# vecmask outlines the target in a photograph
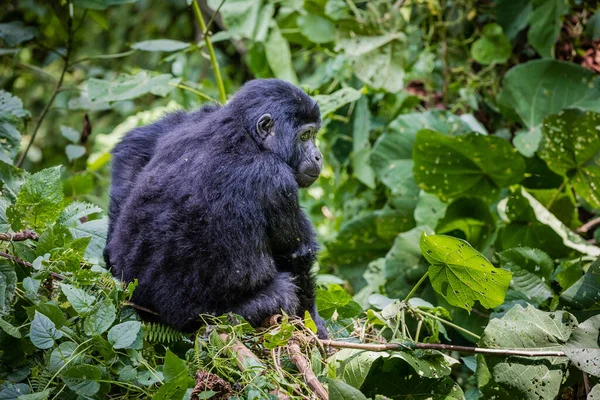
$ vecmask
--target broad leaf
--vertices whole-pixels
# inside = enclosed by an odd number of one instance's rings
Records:
[[[32,27],[28,27],[24,25],[22,21],[11,21],[13,22],[1,23],[0,26],[0,37],[8,46],[13,47],[19,44],[30,40],[37,36],[38,32],[36,28]]]
[[[297,19],[297,23],[301,33],[313,43],[325,43],[335,41],[336,29],[334,23],[328,19],[318,15],[312,14],[308,14],[306,15],[300,15]]]
[[[103,262],[103,251],[106,241],[108,226],[108,220],[105,216],[104,218],[90,221],[84,223],[71,225],[69,229],[72,234],[74,239],[91,237],[91,240],[85,252],[85,259],[90,262],[95,264]]]
[[[29,337],[34,346],[41,349],[47,349],[53,346],[55,340],[60,338],[63,336],[62,332],[57,330],[54,323],[47,317],[39,312],[35,311],[35,316],[31,324]]]
[[[173,79],[170,74],[163,74],[152,77],[147,71],[142,71],[134,75],[121,74],[116,80],[111,81],[94,78],[88,79],[88,94],[91,101],[96,103],[122,101],[136,98],[149,93],[160,96],[165,96],[174,88],[170,84],[178,83],[179,79]]]
[[[224,2],[220,0],[208,0],[209,7],[216,12],[217,9],[220,5],[219,13],[223,20],[223,22],[227,27],[227,31],[235,36],[249,39],[260,42],[265,40],[269,24],[272,19],[274,12],[273,4],[266,4],[261,0],[228,0]]]
[[[534,60],[511,68],[504,77],[503,82],[502,96],[509,102],[505,105],[514,109],[528,128],[538,127],[546,117],[567,108],[578,108],[600,112],[600,80],[596,74],[573,63],[550,60]]]
[[[481,347],[523,349],[536,351],[549,350],[563,350],[563,345],[570,337],[577,324],[576,319],[570,314],[564,311],[559,311],[551,313],[538,310],[531,306],[524,307],[516,305],[500,318],[491,319],[479,343]],[[558,395],[563,377],[568,363],[566,357],[521,357],[489,356],[484,357],[478,357],[478,372],[482,369],[488,369],[490,374],[488,381],[480,380],[480,388],[486,396],[497,395],[501,393],[511,393],[514,397],[522,399],[553,399]]]
[[[166,351],[163,373],[166,382],[173,380],[180,375],[183,374],[187,375],[188,370],[185,362],[178,357],[169,350]]]
[[[350,103],[358,100],[361,96],[361,91],[348,87],[339,90],[328,95],[316,95],[312,97],[318,104],[322,115],[324,116]]]
[[[74,0],[75,7],[80,7],[95,10],[104,10],[111,6],[137,2],[139,0]]]
[[[503,268],[508,270],[513,273],[511,284],[512,288],[522,293],[535,304],[539,304],[553,296],[553,292],[550,287],[554,270],[554,265],[552,259],[544,252],[538,249],[520,247],[507,250],[499,254],[500,259]]]
[[[102,371],[96,366],[83,364],[81,365],[72,365],[62,372],[65,382],[69,388],[78,394],[85,397],[90,397],[97,393],[100,388],[100,383],[98,382],[102,376]]]
[[[330,285],[327,290],[319,289],[317,291],[316,304],[319,311],[319,314],[325,318],[330,318],[336,311],[341,318],[351,318],[361,314],[363,310],[341,286],[337,285]]]
[[[84,291],[71,285],[61,283],[60,287],[63,292],[67,298],[69,302],[78,314],[83,315],[88,314],[92,309],[93,305],[96,300],[94,296],[88,294]]]
[[[329,379],[327,381],[328,385],[329,397],[332,400],[367,400],[367,398],[357,389],[343,382],[337,380]]]
[[[561,294],[560,299],[562,303],[567,305],[571,308],[575,310],[596,309],[600,309],[600,292],[598,289],[600,286],[600,259],[598,259],[590,266],[584,276],[582,277],[576,282]]]
[[[520,182],[523,178],[525,170],[525,163],[523,159],[511,145],[501,138],[473,133],[464,136],[454,137],[449,137],[437,132],[429,130],[422,130],[417,134],[413,151],[414,167],[413,171],[417,182],[422,189],[436,195],[444,200],[464,195],[484,198],[489,201],[494,200],[498,194],[499,189]]]
[[[556,173],[567,177],[577,193],[595,208],[600,208],[600,113],[573,109],[563,111],[556,115],[552,115],[544,120],[543,133],[543,138],[539,152],[540,157],[545,161],[550,169]]]
[[[265,43],[265,51],[268,64],[276,78],[282,79],[294,84],[298,84],[298,78],[292,64],[291,50],[288,42],[282,35],[278,27],[271,28],[267,41]]]
[[[435,291],[442,295],[450,304],[470,311],[475,301],[479,301],[485,308],[493,308],[503,303],[505,295],[509,285],[512,274],[507,271],[496,268],[481,254],[474,249],[465,241],[447,236],[439,235],[427,236],[423,233],[420,243],[422,254],[430,264],[428,272],[430,280]]]
[[[371,116],[368,107],[368,102],[366,97],[361,97],[357,102],[354,112],[353,131],[353,156],[352,165],[356,178],[370,188],[375,189],[375,178],[373,170],[367,161],[370,155],[371,147],[369,140],[370,130],[370,120]]]
[[[565,347],[565,352],[573,364],[581,370],[593,376],[600,377],[600,315],[596,315],[583,322],[574,330]]]
[[[97,213],[101,213],[103,210],[99,207],[95,205],[88,203],[79,202],[75,201],[64,208],[57,220],[58,223],[67,227],[77,226],[81,224],[81,218],[86,217],[92,214]]]
[[[504,34],[501,26],[495,23],[487,24],[483,29],[482,37],[474,42],[471,48],[471,56],[479,63],[485,65],[496,63],[506,63],[512,52],[512,47],[508,39]]]
[[[111,327],[116,318],[116,311],[113,303],[110,299],[106,299],[96,304],[85,320],[83,327],[86,334],[90,336],[99,335],[103,333]]]
[[[141,323],[137,321],[127,321],[114,326],[109,330],[108,335],[108,341],[112,344],[114,349],[128,348],[133,345],[141,328]]]
[[[565,0],[534,0],[533,3],[535,8],[529,17],[530,27],[528,31],[528,41],[531,46],[535,48],[542,57],[552,57],[554,53],[554,47],[558,37],[562,24],[563,17],[569,12],[569,6]]]
[[[71,341],[62,343],[54,349],[52,351],[48,363],[48,369],[52,374],[56,373],[60,370],[67,364],[71,365],[75,364],[79,364],[83,358],[84,354],[80,351],[79,353],[76,352],[77,348],[77,344]]]

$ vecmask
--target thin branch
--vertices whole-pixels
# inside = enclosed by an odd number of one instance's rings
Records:
[[[204,93],[186,85],[179,83],[178,84],[172,83],[168,83],[169,87],[170,86],[176,87],[183,90],[188,91],[197,95],[205,100],[215,102],[217,102],[217,100]]]
[[[40,236],[36,233],[32,231],[28,230],[23,230],[25,231],[14,233],[0,233],[0,241],[22,241],[30,239],[33,240],[38,240]]]
[[[554,203],[561,193],[564,188],[568,182],[567,178],[566,180],[565,178],[549,202],[546,206],[546,209],[550,210],[550,209]]]
[[[128,56],[133,54],[138,51],[136,49],[132,49],[127,51],[119,53],[109,54],[100,55],[84,57],[77,60],[71,62],[70,66],[80,63],[92,60],[103,59],[113,59]]]
[[[126,300],[122,303],[135,309],[149,313],[155,315],[160,315],[156,312],[155,312],[148,308],[141,306],[138,305],[132,302]]]
[[[0,252],[0,257],[2,257],[10,260],[16,263],[32,268],[33,266],[32,264],[17,257],[3,252]],[[50,275],[55,278],[59,280],[65,280],[66,278],[65,276],[54,272],[50,271]]]
[[[424,343],[415,343],[411,342],[399,343],[375,344],[354,343],[348,342],[341,342],[330,340],[319,340],[323,345],[338,348],[344,348],[355,349],[379,352],[380,351],[406,350],[423,349],[446,351],[454,351],[481,354],[504,356],[542,357],[564,357],[567,355],[562,351],[533,351],[499,348],[487,348],[460,346],[455,345]]]
[[[314,393],[318,399],[325,400],[329,399],[328,393],[316,377],[308,361],[302,353],[300,348],[296,340],[290,340],[287,346],[289,355],[291,360],[296,366],[302,375],[307,385]]]
[[[586,233],[593,228],[600,224],[600,217],[597,217],[587,222],[575,231],[578,233]]]
[[[469,335],[477,339],[478,340],[482,338],[478,335],[472,332],[453,323],[442,318],[438,317],[434,315],[421,310],[417,308],[412,308],[412,311],[419,314],[423,315],[436,320],[453,328]]]
[[[209,53],[212,66],[215,77],[216,82],[219,90],[220,98],[220,102],[225,105],[227,98],[220,70],[214,49],[211,41],[209,36],[206,32],[203,36],[204,36],[204,40]],[[200,30],[204,33],[207,29],[205,22],[198,4],[197,0],[193,0],[192,5],[193,10],[196,18],[200,27]]]
[[[31,138],[27,146],[21,155],[16,165],[17,167],[21,167],[22,164],[35,139],[40,127],[56,97],[61,87],[67,70],[69,66],[69,61],[72,49],[72,17],[70,13],[67,22],[67,41],[66,54],[64,58],[64,65],[59,79],[56,83],[55,87],[48,102],[42,112],[36,124],[32,133]]]
[[[428,276],[428,271],[427,271],[414,286],[404,300],[404,302],[408,302],[409,299],[414,295],[416,291],[420,286],[426,279]]]

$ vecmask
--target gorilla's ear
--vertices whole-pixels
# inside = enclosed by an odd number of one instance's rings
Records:
[[[270,135],[274,134],[273,129],[273,124],[274,126],[273,120],[270,114],[266,113],[261,116],[258,120],[256,126],[257,131],[260,137],[264,140]]]

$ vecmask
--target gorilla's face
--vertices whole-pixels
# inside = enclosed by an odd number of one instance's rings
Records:
[[[296,136],[296,143],[297,150],[300,155],[297,165],[295,167],[296,179],[299,186],[305,188],[313,184],[319,176],[322,166],[322,155],[315,143],[316,136],[318,129],[318,125],[314,124],[308,124],[300,128]]]
[[[279,119],[268,113],[262,115],[255,126],[261,137],[265,138],[264,143],[265,147],[279,156],[293,169],[297,183],[300,187],[305,188],[313,184],[319,176],[322,166],[322,155],[315,143],[317,133],[320,127],[320,118],[316,117],[300,120],[296,117],[279,115]]]

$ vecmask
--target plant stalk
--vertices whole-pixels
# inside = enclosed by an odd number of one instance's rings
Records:
[[[477,339],[478,340],[482,338],[478,335],[449,321],[443,319],[434,315],[421,310],[416,308],[412,308],[412,310],[416,313],[429,317],[449,326],[453,328],[469,335]]]
[[[425,280],[428,276],[428,270],[420,279],[415,285],[409,293],[404,300],[404,302],[408,302],[409,299],[414,295],[416,291]]]
[[[201,30],[203,33],[205,43],[208,50],[216,81],[219,91],[220,102],[223,104],[226,102],[227,98],[220,70],[213,46],[209,36],[205,22],[198,4],[196,0],[192,0],[192,7],[196,18]]]

